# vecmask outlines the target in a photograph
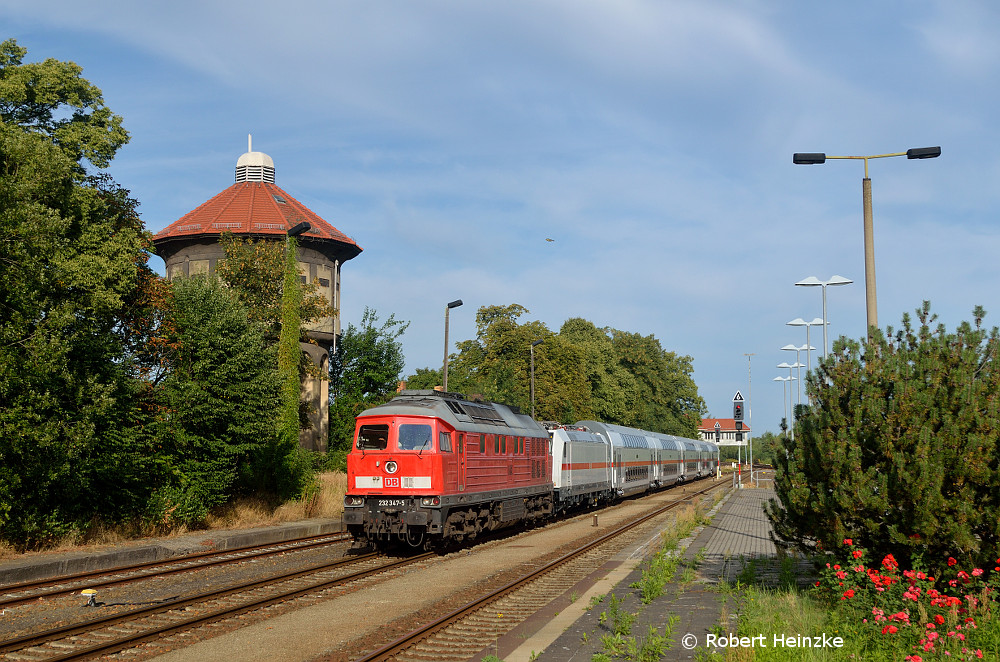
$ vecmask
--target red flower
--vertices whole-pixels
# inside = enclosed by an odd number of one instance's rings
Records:
[[[942,615],[938,614],[934,617],[935,622],[939,625],[944,623],[945,621],[944,617]]]
[[[844,545],[851,546],[853,545],[853,541],[851,538],[847,538],[843,540]]]
[[[852,553],[854,558],[857,559],[861,558],[862,554],[864,553],[860,550],[854,550]]]
[[[885,625],[882,630],[882,634],[893,634],[897,632],[898,628],[893,625]]]
[[[849,589],[843,593],[843,598],[841,599],[849,599],[854,597],[855,593],[853,589]]]
[[[892,554],[888,554],[883,560],[882,563],[883,567],[889,570],[892,570],[898,568],[898,563]]]
[[[957,560],[953,557],[949,557],[948,560],[948,567],[953,566],[957,564]]]

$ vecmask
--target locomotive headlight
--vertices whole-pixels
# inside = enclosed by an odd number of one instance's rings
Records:
[[[396,461],[388,461],[385,465],[385,471],[390,474],[392,474],[396,472],[398,468]]]
[[[364,497],[360,496],[347,495],[344,499],[344,503],[345,507],[356,507],[363,506],[365,502]]]
[[[421,497],[421,505],[427,507],[435,507],[440,505],[440,498],[436,496],[431,497]]]

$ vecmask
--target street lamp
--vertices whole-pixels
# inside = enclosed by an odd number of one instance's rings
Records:
[[[822,298],[823,318],[820,320],[823,325],[823,357],[826,358],[828,346],[827,332],[829,324],[828,320],[826,290],[827,286],[833,286],[844,285],[853,283],[853,281],[838,275],[835,275],[826,281],[821,281],[813,276],[807,278],[795,283],[796,286],[822,286]]]
[[[449,316],[450,310],[463,305],[463,301],[460,299],[447,303],[445,314],[444,352],[443,373],[443,385],[442,383],[443,392],[448,393],[448,373],[449,343],[448,339],[449,331]]]
[[[786,425],[788,422],[788,398],[786,386],[787,386],[789,381],[795,379],[792,377],[779,377],[781,376],[773,378],[773,381],[781,381],[783,384],[783,402]],[[789,426],[790,431],[793,426]],[[782,367],[780,364],[778,367]],[[794,434],[793,429],[792,432]]]
[[[801,364],[799,357],[799,352],[808,349],[809,345],[797,346],[789,344],[782,347],[781,350],[792,351],[796,351],[796,363],[791,365],[792,368],[797,368],[797,378],[799,381],[798,387],[797,404],[801,404],[801,367],[805,367],[805,364]]]
[[[905,156],[909,159],[920,159],[935,158],[941,155],[941,147],[912,148],[904,152],[865,156],[828,156],[824,153],[794,153],[793,164],[824,164],[827,158],[863,160],[865,171],[863,182],[863,195],[865,274],[867,310],[867,321],[870,335],[871,326],[878,327],[877,315],[874,255],[873,224],[871,196],[871,181],[868,174],[868,159]]]
[[[802,367],[800,363],[796,362],[796,364],[790,364],[786,362],[783,362],[775,366],[779,368],[789,368],[789,374],[788,381],[796,381],[798,378],[792,376],[792,370],[798,367]],[[794,418],[794,408],[792,401],[791,385],[789,383],[789,395],[788,393],[789,409],[792,414],[791,419],[786,418],[789,422],[792,431],[791,434],[793,440],[794,438],[794,426],[790,424]]]
[[[530,381],[531,401],[531,416],[533,420],[535,417],[535,400],[534,377],[534,348],[538,345],[544,342],[544,339],[538,339],[530,344],[531,364],[531,377]]]
[[[823,319],[815,318],[811,321],[807,322],[801,318],[797,318],[786,323],[786,325],[801,326],[806,326],[807,342],[806,341],[807,352],[807,372],[811,370],[811,350],[816,348],[810,346],[810,327],[814,325],[819,325],[823,324]]]

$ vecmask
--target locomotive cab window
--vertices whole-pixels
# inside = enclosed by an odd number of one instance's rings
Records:
[[[439,431],[439,450],[443,452],[452,452],[451,433],[444,431]]]
[[[401,424],[399,428],[398,446],[400,450],[415,450],[422,451],[431,449],[431,426],[423,424]]]
[[[389,426],[384,424],[379,425],[362,425],[359,431],[356,445],[358,449],[365,450],[385,450],[387,446],[389,431]]]

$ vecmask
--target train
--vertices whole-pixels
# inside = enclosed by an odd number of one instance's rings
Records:
[[[357,544],[384,549],[399,547],[445,549],[472,541],[487,532],[515,526],[525,527],[580,508],[599,506],[630,496],[717,474],[720,454],[714,443],[587,420],[570,425],[544,425],[510,405],[468,398],[461,394],[434,390],[402,390],[390,402],[365,410],[357,416],[353,444],[347,458],[348,485],[344,500],[343,523]]]

